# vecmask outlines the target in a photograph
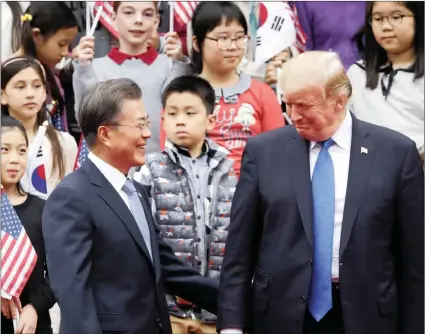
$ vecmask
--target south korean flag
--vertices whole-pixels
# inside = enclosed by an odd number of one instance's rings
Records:
[[[259,27],[256,38],[255,61],[257,67],[259,67],[277,54],[293,44],[296,40],[296,31],[294,23],[292,10],[286,2],[260,2],[260,10]]]

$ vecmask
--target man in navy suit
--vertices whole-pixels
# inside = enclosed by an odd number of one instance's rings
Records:
[[[351,94],[351,86],[337,53],[316,51],[301,54],[283,65],[280,85],[293,125],[259,135],[249,140],[243,156],[241,174],[232,206],[231,220],[220,284],[218,320],[218,329],[223,333],[282,334],[342,334],[424,334],[424,176],[419,155],[414,142],[403,135],[394,131],[357,120],[345,107]]]
[[[165,296],[165,292],[182,297],[216,314],[218,281],[202,277],[175,257],[171,248],[160,238],[151,213],[147,193],[143,187],[126,176],[130,168],[145,164],[145,145],[150,135],[149,120],[142,102],[140,88],[130,79],[108,80],[95,86],[84,96],[80,105],[79,123],[90,150],[88,160],[76,171],[64,179],[50,195],[43,213],[43,231],[50,282],[61,311],[60,333],[71,334],[94,334],[118,332],[133,334],[172,334]]]

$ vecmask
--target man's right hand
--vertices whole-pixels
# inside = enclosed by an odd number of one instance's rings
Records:
[[[74,59],[78,59],[79,62],[86,63],[91,61],[94,57],[95,52],[94,49],[95,46],[94,37],[89,36],[85,36],[80,39],[80,40],[79,44],[74,49],[72,53],[72,55]]]
[[[291,57],[291,52],[289,48],[287,48],[272,58],[268,63],[266,69],[265,80],[266,84],[271,85],[277,83],[277,69],[281,67],[282,66],[284,62],[288,61]]]
[[[21,302],[20,302],[19,298],[14,297],[11,299],[7,299],[3,297],[1,297],[1,311],[3,315],[4,316],[8,319],[16,319],[17,317],[18,312],[21,312],[22,310]]]

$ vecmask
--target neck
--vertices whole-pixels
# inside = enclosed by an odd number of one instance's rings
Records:
[[[398,53],[387,53],[388,60],[390,61],[393,67],[403,67],[403,66],[412,64],[415,60],[416,57],[414,48],[409,49],[405,51],[406,52]]]
[[[131,167],[125,164],[121,163],[117,163],[117,159],[113,159],[107,154],[96,148],[92,148],[91,151],[92,153],[105,162],[109,165],[120,171],[122,174],[127,175]]]
[[[236,85],[239,80],[239,75],[234,71],[229,72],[225,73],[213,71],[208,68],[204,66],[202,72],[199,76],[204,79],[208,81],[213,87],[227,88]]]
[[[128,55],[138,55],[146,52],[148,48],[148,44],[146,43],[144,43],[140,45],[134,46],[127,43],[121,40],[120,41],[119,51]]]
[[[18,191],[17,184],[13,184],[9,185],[4,184],[3,187],[3,189],[12,205],[22,204],[21,203],[23,198],[27,197],[26,196],[22,196]]]
[[[35,130],[36,118],[38,116],[35,116],[31,118],[23,119],[18,117],[13,111],[9,109],[9,115],[22,123],[26,131],[29,138],[33,138],[35,136],[36,128]]]
[[[202,141],[193,147],[188,149],[188,151],[191,157],[195,159],[199,157],[201,155],[204,142]]]

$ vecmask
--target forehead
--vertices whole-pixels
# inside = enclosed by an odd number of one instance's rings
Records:
[[[317,102],[319,102],[324,99],[323,90],[318,87],[310,87],[297,91],[285,93],[284,94],[284,98],[286,102],[291,103],[299,103],[304,102],[304,103],[308,102],[312,103]]]
[[[220,24],[211,31],[213,33],[220,33],[239,32],[244,32],[244,29],[240,23],[235,20],[233,20],[229,21],[227,18],[223,17]]]
[[[194,94],[190,92],[174,92],[169,95],[165,103],[166,103],[166,107],[180,106],[186,107],[199,106],[203,106],[203,102],[201,98],[195,94]]]
[[[123,121],[131,122],[135,122],[139,120],[146,119],[147,115],[145,107],[143,102],[142,99],[133,100],[129,99],[125,99],[122,103],[120,112],[117,117],[118,120]]]
[[[149,9],[156,10],[156,6],[154,2],[150,1],[143,1],[139,2],[121,2],[119,9],[129,8],[142,11]]]
[[[390,13],[396,11],[401,11],[405,12],[408,11],[407,8],[398,2],[391,2],[387,1],[383,2],[379,1],[375,1],[373,6],[372,13],[373,14],[385,14]]]
[[[71,41],[75,38],[78,33],[78,28],[76,25],[75,27],[65,28],[60,29],[57,31],[46,40],[49,41],[58,41],[60,40]]]
[[[34,68],[30,67],[29,67],[22,70],[13,76],[10,81],[9,84],[12,82],[23,81],[28,81],[41,80],[41,78]]]
[[[7,144],[13,146],[18,146],[25,145],[26,147],[26,141],[22,131],[15,127],[13,128],[6,127],[2,127],[1,132],[1,136],[2,144]]]

